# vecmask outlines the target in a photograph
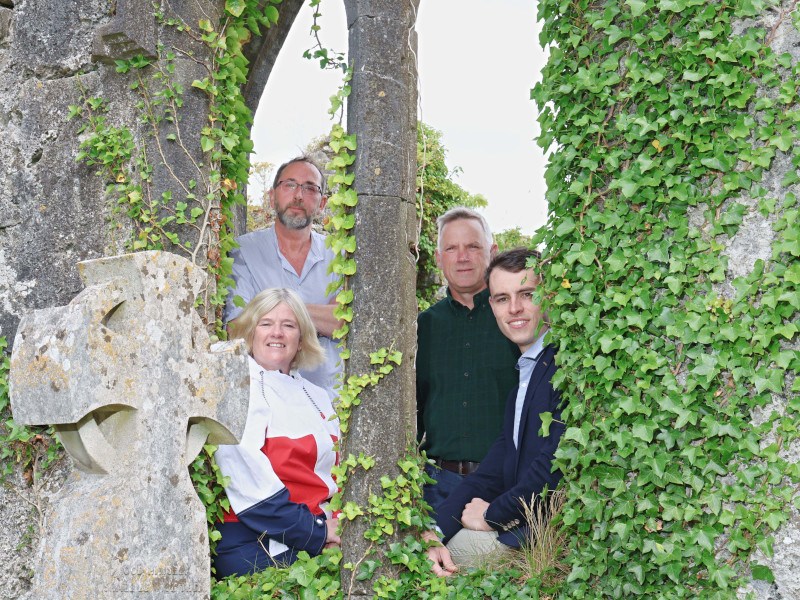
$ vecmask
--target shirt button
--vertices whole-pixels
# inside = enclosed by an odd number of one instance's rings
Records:
[[[465,372],[464,375],[464,377],[469,377],[469,373],[467,372]]]
[[[467,402],[463,402],[462,405],[463,407],[467,407],[468,403]]]
[[[468,342],[466,342],[465,346],[466,348],[470,348],[471,346],[472,345]]]

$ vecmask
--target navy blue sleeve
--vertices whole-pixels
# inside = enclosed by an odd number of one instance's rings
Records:
[[[289,501],[289,491],[284,487],[277,493],[237,514],[239,521],[246,526],[259,534],[265,534],[269,537],[295,549],[307,551],[311,555],[320,554],[327,540],[327,529],[325,517],[313,515],[305,504],[301,504]]]

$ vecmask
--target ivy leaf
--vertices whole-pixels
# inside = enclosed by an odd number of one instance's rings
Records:
[[[769,567],[755,564],[751,564],[751,570],[753,579],[758,580],[765,581],[770,583],[774,583],[775,579],[774,575],[772,571]]]
[[[225,5],[225,10],[235,17],[240,17],[247,5],[246,0],[226,0]]]
[[[632,198],[636,193],[639,188],[639,184],[631,179],[624,179],[620,181],[620,189],[623,195],[627,198]]]
[[[647,7],[647,3],[643,0],[625,0],[625,4],[629,6],[631,13],[633,17],[637,17],[644,13]]]
[[[618,490],[621,488],[625,489],[625,471],[621,468],[601,466],[596,469],[596,471],[598,482],[601,486],[614,490]]]
[[[655,430],[657,426],[653,423],[639,422],[641,423],[634,424],[632,428],[632,435],[637,438],[649,443],[652,441]]]
[[[539,432],[539,436],[544,437],[548,437],[550,434],[550,427],[553,421],[553,417],[552,412],[543,412],[539,414],[542,424]]]
[[[708,354],[701,354],[690,372],[704,379],[706,383],[710,382],[718,373],[718,359],[714,355]]]
[[[279,14],[277,9],[273,6],[268,6],[264,9],[264,13],[267,18],[272,24],[276,24],[278,22]]]
[[[575,223],[573,219],[569,217],[567,217],[560,222],[556,229],[555,235],[560,237],[568,234],[575,229]]]
[[[585,448],[588,443],[588,435],[582,428],[574,427],[570,427],[566,429],[563,437],[567,440],[573,440],[577,442],[580,446]]]

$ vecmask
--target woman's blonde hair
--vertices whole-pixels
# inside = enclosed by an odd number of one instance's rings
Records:
[[[268,288],[256,295],[247,305],[238,318],[229,325],[229,338],[241,338],[245,340],[248,350],[252,355],[252,346],[256,325],[263,316],[271,311],[280,303],[285,303],[293,312],[298,322],[300,333],[300,347],[292,363],[292,368],[301,369],[314,369],[325,361],[326,355],[317,338],[317,332],[303,301],[295,291],[284,288]]]

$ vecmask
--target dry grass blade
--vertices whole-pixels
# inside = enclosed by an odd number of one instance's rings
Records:
[[[521,551],[513,554],[509,565],[521,570],[526,578],[539,578],[545,586],[553,586],[564,580],[570,569],[566,562],[568,530],[557,517],[560,513],[565,501],[565,494],[563,490],[547,491],[534,502],[523,502],[525,518],[529,528],[528,539],[523,541]]]

